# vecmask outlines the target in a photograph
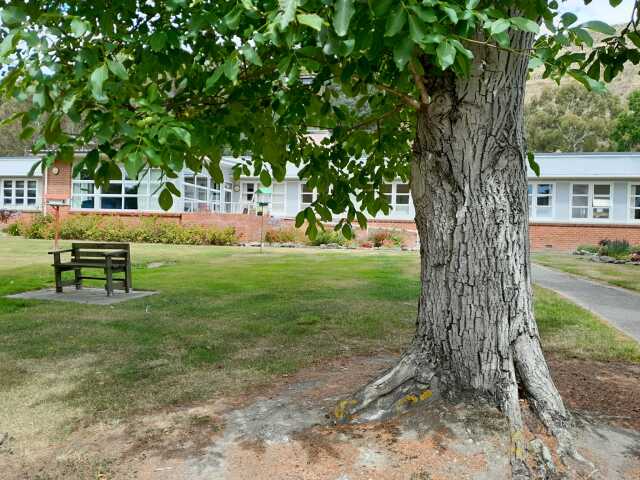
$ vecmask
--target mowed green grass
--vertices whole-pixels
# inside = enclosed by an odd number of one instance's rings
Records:
[[[419,259],[415,253],[395,253],[270,249],[261,254],[256,249],[154,245],[133,245],[134,288],[159,291],[157,295],[107,307],[8,299],[3,295],[51,286],[53,277],[48,256],[51,242],[0,237],[0,419],[21,414],[27,418],[31,409],[69,412],[69,422],[124,418],[134,413],[220,397],[241,395],[304,367],[338,357],[400,352],[413,334],[419,288]],[[605,360],[640,361],[639,346],[581,309],[550,292],[536,288],[536,311],[546,350],[567,356]],[[151,262],[165,262],[159,268],[148,268]]]
[[[532,253],[532,260],[542,265],[569,273],[605,283],[635,291],[640,292],[640,266],[621,264],[623,265],[601,263],[590,261],[588,256],[580,256],[563,253],[547,252]]]

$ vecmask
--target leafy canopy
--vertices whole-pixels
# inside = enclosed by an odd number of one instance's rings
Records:
[[[23,138],[34,138],[33,153],[46,152],[42,166],[49,166],[57,159],[71,162],[78,147],[90,147],[76,168],[86,168],[101,185],[120,173],[113,166],[122,163],[131,178],[150,167],[162,169],[166,180],[160,199],[166,209],[178,191],[172,182],[184,165],[196,171],[206,167],[214,178],[221,181],[220,158],[226,152],[243,159],[235,174],[256,174],[265,185],[284,178],[287,161],[301,166],[300,176],[319,191],[316,203],[298,215],[298,225],[307,222],[309,235],[317,231],[316,215],[328,221],[334,213],[347,212],[346,221],[338,225],[348,237],[352,221],[365,222],[364,210],[372,214],[390,209],[381,191],[384,181],[407,176],[416,112],[429,98],[419,79],[449,70],[461,78],[468,75],[473,59],[470,45],[510,49],[510,32],[519,31],[538,33],[534,52],[513,52],[531,56],[531,67],[544,65],[546,77],[572,76],[591,89],[602,89],[601,80],[610,81],[628,61],[638,63],[640,39],[633,23],[620,34],[600,21],[578,24],[574,13],[558,14],[558,1],[534,0],[505,0],[498,2],[473,0],[116,0],[7,0],[2,11],[0,54],[5,68],[0,90],[4,95],[30,103],[30,109],[13,117],[23,125]],[[588,55],[564,47],[592,45],[594,30],[607,38]],[[307,137],[309,128],[331,129],[331,137],[319,144]],[[63,127],[67,118],[79,126],[73,134]],[[615,7],[621,0],[609,0]]]
[[[619,151],[640,151],[640,90],[636,90],[630,94],[628,101],[628,111],[622,113],[617,117],[614,129],[612,135],[612,140],[616,142],[616,146]]]

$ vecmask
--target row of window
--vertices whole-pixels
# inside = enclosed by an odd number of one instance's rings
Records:
[[[36,207],[38,203],[38,195],[37,180],[11,179],[3,179],[0,183],[1,191],[2,205],[8,207],[24,208],[27,207]]]
[[[570,218],[578,220],[606,220],[611,218],[613,201],[611,184],[591,183],[572,183],[570,190]],[[528,200],[530,219],[549,219],[554,217],[554,207],[555,185],[551,183],[534,182],[528,185]],[[640,220],[640,184],[631,184],[629,188],[629,218],[636,221]]]

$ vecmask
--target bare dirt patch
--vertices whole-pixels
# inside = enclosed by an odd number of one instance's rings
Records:
[[[608,422],[624,427],[640,431],[640,364],[611,363],[559,358],[552,356],[547,356],[554,379],[568,408],[572,411],[596,416]]]
[[[509,440],[507,424],[494,408],[435,400],[389,421],[357,425],[333,426],[327,418],[337,399],[344,397],[395,361],[394,356],[375,357],[353,357],[317,365],[288,376],[267,389],[253,391],[241,396],[142,415],[123,423],[97,424],[83,428],[26,456],[10,454],[0,449],[0,471],[3,479],[99,479],[208,480],[264,479],[291,480],[451,480],[455,479],[496,480],[509,478]],[[640,377],[637,366],[608,364],[551,358],[550,362],[556,380],[569,406],[579,412],[576,436],[581,452],[597,466],[589,478],[611,480],[640,478],[640,435],[625,427],[637,427],[639,419],[634,401],[640,398]],[[603,392],[589,396],[587,390]],[[611,427],[606,422],[615,422],[618,426]]]

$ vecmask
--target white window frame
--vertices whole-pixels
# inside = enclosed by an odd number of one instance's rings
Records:
[[[383,192],[383,194],[387,199],[389,204],[392,209],[390,215],[398,214],[400,216],[405,215],[411,215],[412,205],[412,200],[409,182],[397,181],[386,183],[383,185],[391,187],[389,192]],[[407,192],[398,192],[398,186],[405,185],[409,188]],[[398,203],[398,197],[407,197],[408,201],[407,203]]]
[[[159,188],[161,182],[160,177],[154,179],[159,170],[155,169],[141,174],[141,178],[137,180],[128,179],[124,168],[121,168],[122,174],[122,179],[111,182],[111,184],[118,184],[121,186],[120,193],[103,193],[102,188],[98,188],[93,180],[89,179],[73,178],[71,182],[71,211],[99,212],[138,212],[142,211],[155,212],[161,212],[162,208],[151,208],[152,202],[158,204]],[[121,208],[102,208],[102,198],[115,198],[121,200]],[[93,193],[75,193],[75,185],[80,185],[93,186]],[[125,208],[126,198],[137,198],[138,204],[136,209],[129,209]],[[94,203],[94,207],[73,206],[78,199],[80,202],[92,198]],[[132,194],[126,193],[125,187],[138,184],[138,193]],[[144,187],[145,193],[140,193],[140,187]],[[140,208],[141,202],[145,204]]]
[[[25,177],[0,177],[0,206],[11,209],[22,210],[39,210],[40,206],[40,189],[38,180],[33,178]],[[5,182],[9,182],[12,184],[9,188],[10,196],[8,197],[5,194]],[[24,182],[22,188],[18,189],[17,182]],[[28,192],[35,189],[35,196],[30,196]],[[22,190],[22,195],[18,197],[17,190]],[[30,189],[29,183],[34,183],[35,187]],[[10,199],[9,203],[5,203],[5,198],[11,198]],[[22,203],[16,203],[18,199],[22,200]],[[29,203],[29,200],[33,200],[33,203]]]
[[[569,198],[569,217],[572,222],[589,222],[608,223],[612,222],[614,214],[614,184],[609,182],[591,182],[585,181],[583,182],[578,181],[570,183]],[[608,218],[594,218],[593,215],[594,186],[609,186],[609,214]],[[573,191],[574,185],[588,185],[588,199],[587,212],[588,214],[586,218],[573,218],[573,210],[574,206],[573,201],[574,196]],[[574,208],[585,208],[582,206],[577,206]]]
[[[532,192],[531,196],[532,198],[531,205],[529,208],[529,220],[546,221],[550,221],[555,219],[556,215],[556,200],[557,188],[555,182],[547,181],[530,181],[527,185],[532,187]],[[542,197],[550,196],[550,207],[540,207],[542,208],[549,208],[551,212],[551,215],[547,217],[542,216],[538,217],[537,211],[538,185],[551,185],[551,195],[539,195]],[[528,201],[529,194],[527,190],[527,199]]]
[[[223,208],[223,190],[222,185],[218,184],[208,175],[201,173],[200,174],[185,172],[182,179],[183,183],[183,211],[188,213],[199,212],[220,212]],[[187,188],[193,189],[193,195],[187,196]],[[204,192],[204,199],[200,199],[198,194]],[[193,183],[189,182],[187,178],[193,178]],[[203,179],[206,185],[199,184]]]
[[[627,211],[628,221],[631,223],[640,223],[640,219],[635,219],[632,213],[635,209],[636,210],[640,211],[640,207],[635,207],[635,200],[636,198],[640,199],[640,190],[637,195],[632,195],[633,187],[636,186],[640,189],[640,185],[640,180],[636,182],[632,182],[628,183],[627,192],[628,206]]]
[[[269,207],[272,214],[283,215],[286,211],[286,195],[287,187],[286,182],[273,182],[271,186],[272,194],[271,203]],[[282,189],[281,191],[277,191],[278,189]]]
[[[299,200],[300,209],[309,207],[311,204],[317,200],[318,194],[317,189],[315,188],[310,192],[306,192],[305,193],[304,188],[307,184],[306,182],[301,182],[299,191],[300,193]],[[303,200],[303,195],[306,195],[304,194],[309,195],[309,193],[312,197],[312,201],[311,203],[305,202]]]
[[[256,211],[256,197],[257,191],[260,185],[258,181],[240,181],[240,209],[241,213],[251,213]],[[248,185],[253,185],[253,191],[251,192],[252,198],[251,200],[248,200]]]

